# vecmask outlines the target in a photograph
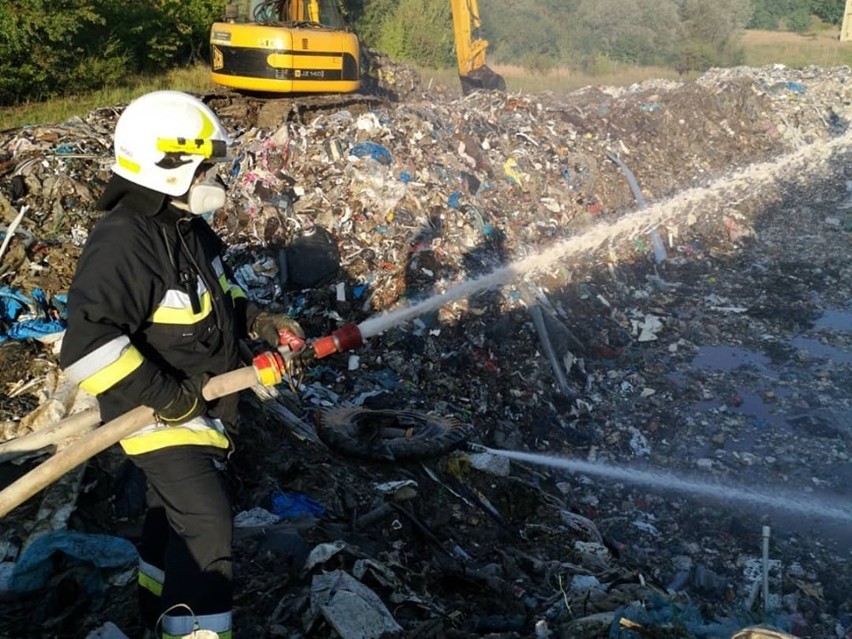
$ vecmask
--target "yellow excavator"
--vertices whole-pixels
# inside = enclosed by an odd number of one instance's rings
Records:
[[[213,23],[210,36],[212,82],[238,91],[279,94],[351,93],[361,89],[361,59],[359,38],[343,20],[336,0],[227,0],[224,21]],[[485,64],[488,42],[478,37],[480,22],[477,0],[449,0],[451,4],[458,66],[462,89],[465,95],[476,89],[505,90],[505,80]]]

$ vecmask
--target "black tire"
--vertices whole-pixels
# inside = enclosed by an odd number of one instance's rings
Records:
[[[364,459],[387,461],[412,460],[439,456],[461,446],[470,435],[470,427],[457,420],[409,411],[383,410],[373,410],[361,408],[336,408],[323,411],[320,422],[319,437],[331,449],[343,455]]]

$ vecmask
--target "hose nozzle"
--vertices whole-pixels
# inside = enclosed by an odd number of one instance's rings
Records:
[[[316,358],[320,359],[335,353],[341,353],[358,348],[363,345],[363,340],[359,327],[354,323],[349,323],[336,330],[329,335],[316,340],[311,344]]]

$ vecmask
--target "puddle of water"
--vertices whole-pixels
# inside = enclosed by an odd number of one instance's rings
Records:
[[[786,415],[774,413],[777,407],[775,403],[767,403],[759,393],[740,390],[736,393],[740,401],[736,406],[720,399],[716,399],[699,402],[692,406],[698,411],[707,412],[724,407],[724,414],[733,415],[744,415],[752,418],[750,422],[752,426],[759,430],[767,428],[781,428],[789,431]],[[775,393],[779,395],[786,395],[786,391],[782,393]]]
[[[815,324],[814,328],[818,330],[828,330],[840,332],[852,332],[852,311],[836,309],[828,309],[824,313]]]
[[[694,404],[695,408],[702,412],[709,412],[715,410],[722,412],[727,415],[745,415],[752,418],[750,421],[751,425],[758,429],[774,427],[787,428],[787,418],[783,415],[779,415],[774,412],[776,408],[775,402],[767,403],[760,395],[746,391],[738,391],[737,395],[742,402],[737,407],[718,399],[712,399]],[[719,410],[724,408],[724,412]]]
[[[790,341],[793,346],[798,349],[806,352],[812,357],[816,359],[824,359],[841,364],[852,364],[852,353],[823,343],[819,339],[799,336],[791,339]]]
[[[772,362],[768,356],[744,348],[722,345],[701,347],[699,352],[693,360],[691,366],[695,368],[701,368],[724,372],[730,372],[742,367],[752,367],[776,379],[778,374],[768,365]]]

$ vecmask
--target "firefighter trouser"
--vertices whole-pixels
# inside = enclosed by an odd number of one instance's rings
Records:
[[[159,619],[162,639],[190,634],[194,627],[215,631],[225,639],[231,639],[232,577],[232,514],[228,488],[224,473],[226,451],[218,448],[195,446],[176,446],[129,457],[145,473],[148,483],[148,509],[142,535],[139,576],[140,609],[145,626],[154,630]]]

